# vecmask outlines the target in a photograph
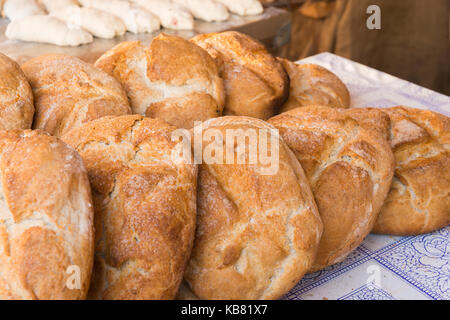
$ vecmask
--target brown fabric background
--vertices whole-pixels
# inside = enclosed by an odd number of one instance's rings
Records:
[[[331,9],[325,18],[319,19],[307,16],[311,8],[307,10],[297,8],[292,11],[292,36],[290,44],[280,52],[280,55],[294,61],[321,52],[328,51],[364,64],[445,94],[450,95],[450,41],[449,30],[450,0],[335,0],[330,2]],[[366,21],[369,16],[366,12],[367,6],[377,4],[381,9],[381,30],[367,30]]]

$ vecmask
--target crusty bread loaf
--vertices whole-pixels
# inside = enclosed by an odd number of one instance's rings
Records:
[[[0,131],[0,299],[84,299],[88,291],[93,261],[94,233],[93,209],[88,178],[81,158],[74,150],[58,139],[40,131],[21,130]]]
[[[0,53],[0,130],[25,129],[30,129],[32,124],[34,112],[33,99],[31,88],[22,70],[16,62],[4,55]]]
[[[128,115],[117,117],[106,117],[87,123],[80,127],[72,130],[63,136],[63,140],[73,146],[82,156],[89,174],[93,194],[95,214],[96,240],[94,272],[89,297],[95,299],[173,299],[177,293],[193,243],[196,215],[196,182],[197,170],[195,165],[176,161],[171,156],[176,144],[170,137],[175,128],[158,119],[145,118],[139,115]]]
[[[285,104],[281,107],[281,113],[299,107],[311,105],[320,105],[337,108],[350,108],[350,97],[348,89],[342,81],[333,73],[325,68],[315,64],[297,64],[285,59],[277,58],[281,63],[288,74],[290,81],[290,88],[289,97]]]
[[[265,120],[276,114],[279,108],[285,101],[288,96],[289,84],[288,76],[279,62],[269,54],[262,44],[248,36],[234,31],[206,34],[195,36],[191,41],[207,50],[219,66],[220,74],[224,80],[226,93],[226,100],[224,114],[229,115],[248,116]]]
[[[229,116],[209,120],[203,123],[204,155],[211,144],[207,137],[218,130],[223,137],[215,142],[224,147],[223,158],[230,150],[235,163],[220,161],[204,163],[199,166],[199,175],[197,201],[197,232],[192,253],[185,275],[185,279],[197,297],[204,299],[276,299],[289,291],[298,282],[313,263],[322,231],[322,224],[309,186],[302,169],[296,158],[279,136],[274,128],[262,120],[246,117]],[[261,171],[266,165],[261,161],[262,151],[265,146],[278,164],[278,170],[271,173]],[[258,146],[259,154],[252,154],[250,147],[254,141],[247,139],[254,135],[265,136],[270,143],[265,144],[263,138],[259,138]],[[235,134],[246,142],[238,142],[231,137]],[[279,145],[278,156],[271,148]],[[254,159],[250,162],[253,156],[258,156],[258,160]],[[245,151],[242,157],[237,153]]]
[[[56,136],[62,136],[65,132],[86,122],[108,115],[122,115],[131,113],[127,97],[123,89],[115,79],[104,72],[87,63],[75,57],[59,54],[50,54],[37,57],[25,63],[22,67],[31,85],[34,95],[36,112],[33,125],[33,129],[42,129]]]
[[[311,271],[315,271],[341,261],[362,242],[373,226],[389,190],[394,170],[394,157],[388,141],[389,119],[382,111],[358,108],[352,109],[337,109],[326,107],[312,106],[293,109],[273,118],[268,121],[279,129],[281,135],[296,155],[303,167],[310,183],[324,226],[324,231],[319,248],[317,258]]]
[[[393,182],[390,191],[372,232],[399,235],[413,235],[430,232],[448,225],[450,221],[450,121],[448,117],[431,111],[403,107],[399,106],[382,110],[389,115],[392,123],[391,128],[392,146],[396,160],[396,165]]]
[[[202,121],[222,115],[224,100],[223,82],[219,75],[217,67],[211,57],[203,49],[180,37],[161,34],[151,41],[149,49],[145,47],[139,42],[124,42],[111,49],[98,59],[95,65],[118,79],[124,87],[130,99],[133,113],[144,115],[154,118],[160,118],[175,126],[183,128],[192,128],[195,121]]]

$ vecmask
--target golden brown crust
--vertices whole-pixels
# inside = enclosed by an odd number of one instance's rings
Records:
[[[204,163],[199,166],[199,188],[197,198],[197,227],[195,243],[185,275],[185,279],[195,294],[202,299],[276,299],[286,293],[298,282],[313,263],[322,230],[322,224],[310,189],[301,167],[293,154],[276,133],[272,132],[274,128],[261,120],[247,117],[228,116],[209,120],[203,123],[203,130],[215,129],[221,132],[226,145],[228,129],[241,129],[250,134],[250,130],[257,130],[255,134],[260,134],[259,130],[272,135],[279,145],[279,170],[271,174],[262,175],[260,158],[256,164],[249,164],[249,153],[246,152],[245,164],[208,164]],[[208,145],[205,137],[204,146]]]
[[[116,117],[106,117],[87,123],[80,127],[72,130],[63,136],[63,140],[73,146],[82,156],[89,174],[94,200],[96,231],[96,250],[94,271],[89,297],[96,299],[173,299],[177,293],[192,246],[195,226],[196,206],[196,165],[174,162],[171,155],[176,143],[171,140],[171,134],[176,128],[159,119],[144,118],[140,114]]]
[[[203,121],[213,117],[221,116],[224,103],[224,93],[223,82],[219,75],[217,67],[207,52],[196,45],[180,37],[166,35],[162,33],[151,41],[150,48],[146,48],[139,42],[124,42],[111,49],[98,59],[95,65],[116,78],[122,83],[130,99],[133,113],[140,114],[163,119],[175,126],[185,128],[191,128],[194,124],[194,120]]]
[[[394,157],[388,141],[389,119],[382,111],[358,108],[352,109],[337,109],[319,106],[312,106],[294,109],[270,119],[269,122],[279,129],[281,135],[300,161],[312,188],[318,208],[324,224],[324,231],[319,248],[316,261],[310,271],[316,271],[343,260],[345,256],[359,245],[372,228],[390,187],[394,169]]]
[[[344,83],[333,73],[325,68],[315,64],[297,64],[285,59],[277,58],[281,63],[288,74],[290,79],[290,88],[289,97],[285,104],[281,107],[281,112],[285,112],[294,108],[311,105],[319,105],[337,108],[350,108],[350,95],[348,90]]]
[[[399,235],[413,235],[427,233],[446,226],[450,223],[450,119],[444,115],[430,111],[400,106],[381,110],[388,114],[392,123],[391,136],[393,149],[396,160],[395,174],[391,189],[372,232]]]
[[[40,131],[15,131],[0,131],[0,291],[0,299],[85,299],[88,290],[93,262],[94,244],[93,209],[88,177],[80,156],[74,150],[58,139]],[[80,288],[76,289],[78,275]]]
[[[224,80],[226,95],[224,114],[228,115],[247,116],[266,120],[276,114],[279,108],[288,97],[289,79],[281,64],[269,53],[261,43],[246,35],[233,31],[214,33],[199,35],[190,40],[209,52],[219,66],[220,74]]]
[[[33,100],[33,96],[31,88],[20,66],[14,61],[8,57],[0,53],[0,130],[26,129],[30,129],[32,124],[34,112]]]
[[[123,89],[115,79],[104,72],[85,62],[75,57],[59,54],[50,54],[37,57],[25,63],[22,67],[33,89],[36,112],[33,125],[33,129],[42,129],[56,136],[61,136],[69,130],[89,121],[108,115],[122,115],[131,113],[127,97]]]

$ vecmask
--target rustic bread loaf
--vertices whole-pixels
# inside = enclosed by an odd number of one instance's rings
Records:
[[[285,101],[288,96],[289,80],[286,73],[281,65],[274,57],[269,54],[262,44],[248,36],[234,31],[215,33],[199,35],[190,40],[209,52],[219,66],[220,74],[224,80],[226,95],[224,114],[229,115],[248,116],[265,120],[276,114],[279,108]]]
[[[91,184],[94,202],[96,235],[95,262],[89,297],[95,299],[173,299],[177,293],[193,243],[196,215],[196,182],[197,170],[195,165],[177,161],[171,156],[176,145],[171,136],[175,128],[158,119],[143,118],[140,114],[115,117],[106,117],[87,123],[82,126],[72,130],[63,136],[63,140],[73,146],[81,155],[87,168]]]
[[[359,245],[371,230],[389,190],[394,170],[394,157],[388,141],[389,119],[382,111],[358,108],[352,109],[338,109],[316,106],[293,109],[269,120],[279,131],[281,135],[296,155],[304,169],[312,189],[324,226],[324,232],[319,247],[317,258],[311,271],[315,271],[341,261],[354,249]]]
[[[381,110],[388,114],[391,120],[391,142],[396,160],[396,165],[393,182],[390,191],[372,232],[399,235],[413,235],[430,232],[448,225],[450,221],[450,121],[448,117],[431,111],[409,108],[400,106]]]
[[[319,105],[337,108],[350,108],[350,97],[348,89],[342,81],[334,74],[325,68],[315,64],[298,64],[284,59],[278,58],[287,72],[290,79],[290,88],[289,97],[285,104],[281,107],[281,113],[299,107],[311,105]]]
[[[123,89],[115,79],[97,68],[75,57],[59,54],[51,54],[37,57],[25,63],[22,67],[31,85],[34,94],[36,113],[33,125],[33,129],[42,129],[56,136],[61,136],[70,129],[79,126],[83,123],[108,115],[123,115],[131,112],[127,97]]]
[[[185,128],[191,128],[196,120],[201,121],[222,115],[224,100],[223,82],[219,75],[217,68],[212,58],[201,48],[184,39],[179,37],[161,34],[150,43],[150,48],[146,48],[139,42],[124,42],[111,49],[98,59],[95,65],[120,81],[125,89],[130,99],[133,113],[144,115],[154,118],[160,118],[175,126]]]
[[[197,226],[195,242],[185,275],[185,279],[196,296],[202,299],[277,299],[289,291],[302,277],[307,270],[312,266],[322,231],[322,224],[311,191],[300,164],[273,127],[261,120],[247,117],[228,116],[209,120],[203,123],[203,163],[199,166]],[[207,136],[212,135],[217,136],[215,143],[225,151],[213,161],[204,162],[211,149],[211,142]],[[276,162],[268,163],[262,160],[264,146],[278,164],[278,170],[272,172],[264,170]],[[232,162],[221,159],[230,152]],[[251,136],[260,136],[259,140],[256,144]],[[258,150],[250,151],[257,144]],[[262,137],[267,137],[267,145]],[[219,151],[210,153],[218,155]],[[278,145],[278,152],[274,151]]]
[[[84,299],[88,291],[93,262],[94,232],[93,209],[88,178],[81,158],[74,150],[58,139],[40,131],[20,130],[0,131],[0,299]]]
[[[34,112],[33,99],[31,88],[22,70],[17,63],[8,57],[0,53],[0,130],[25,129],[30,129],[32,124]]]

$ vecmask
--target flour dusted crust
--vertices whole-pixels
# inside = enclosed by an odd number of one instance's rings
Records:
[[[224,80],[226,95],[226,101],[224,114],[228,115],[247,116],[265,120],[275,115],[288,96],[289,84],[288,76],[281,65],[265,48],[261,43],[244,34],[232,31],[218,33],[214,33],[199,35],[190,40],[209,52],[219,66],[220,74]]]
[[[342,81],[334,74],[325,68],[315,64],[297,64],[285,59],[277,58],[281,63],[288,74],[290,79],[290,88],[289,97],[285,104],[281,107],[281,113],[299,107],[311,105],[319,105],[337,108],[350,108],[350,97],[348,89]]]
[[[171,135],[176,128],[159,119],[144,118],[138,114],[116,117],[106,117],[88,123],[71,131],[63,136],[63,140],[74,147],[81,155],[87,168],[92,188],[95,212],[96,240],[94,272],[89,297],[95,299],[173,299],[177,293],[193,243],[196,215],[196,184],[197,170],[195,165],[174,161],[172,155],[176,142],[172,142]]]
[[[81,158],[74,150],[58,139],[40,131],[22,130],[0,131],[0,299],[85,299],[88,290],[93,262],[94,237],[93,220],[93,210],[88,177]],[[77,289],[77,280],[71,275],[79,276],[79,289]]]
[[[22,70],[17,63],[8,57],[0,53],[0,130],[25,129],[31,128],[34,113],[33,96],[31,88]]]
[[[382,111],[359,108],[351,109],[337,109],[320,106],[312,106],[293,109],[273,118],[268,121],[279,130],[280,134],[295,154],[303,167],[312,189],[324,226],[324,231],[319,248],[316,261],[310,271],[316,271],[343,260],[348,254],[359,245],[371,230],[389,190],[394,170],[394,157],[388,141],[389,119]]]
[[[201,164],[199,168],[197,226],[194,247],[185,274],[185,279],[195,295],[202,299],[276,299],[289,291],[298,282],[313,263],[322,230],[322,224],[309,186],[299,163],[282,139],[276,135],[276,140],[279,144],[279,170],[273,174],[263,175],[260,170],[263,166],[260,161],[254,164],[248,164],[248,154],[245,160],[247,164]],[[227,129],[258,130],[270,131],[274,128],[263,121],[247,117],[228,116],[209,120],[203,123],[203,130],[216,129],[221,132],[226,142]],[[234,148],[243,147],[238,145]]]
[[[399,235],[413,235],[427,233],[446,226],[450,223],[450,119],[444,115],[429,111],[399,106],[381,110],[388,114],[392,122],[391,131],[392,146],[396,160],[396,165],[394,177],[391,189],[372,232]]]
[[[51,54],[37,57],[25,63],[22,67],[31,85],[34,95],[36,112],[33,125],[33,129],[42,129],[56,136],[62,136],[65,132],[86,122],[108,115],[122,115],[131,113],[130,108],[126,94],[118,81],[104,72],[87,63],[75,57],[59,54]]]
[[[125,89],[130,99],[133,112],[155,118],[160,118],[177,127],[188,128],[193,127],[195,121],[202,121],[222,115],[224,100],[223,82],[219,75],[216,65],[207,52],[194,44],[180,37],[161,34],[153,40],[148,48],[144,47],[140,42],[124,42],[111,49],[98,59],[95,65],[99,68],[112,75],[120,81]]]

